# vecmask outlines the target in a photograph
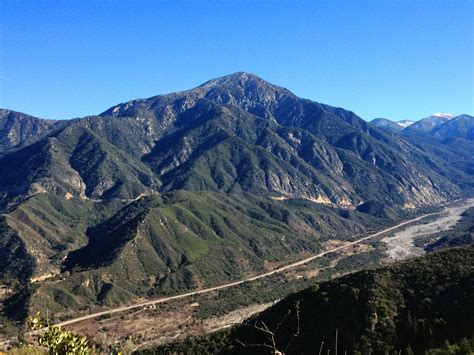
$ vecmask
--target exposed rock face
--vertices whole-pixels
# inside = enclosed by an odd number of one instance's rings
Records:
[[[161,176],[165,189],[181,188],[222,190],[237,189],[251,190],[260,189],[295,197],[301,197],[342,206],[355,205],[373,197],[361,192],[367,188],[359,186],[356,180],[377,183],[390,181],[388,190],[398,191],[400,199],[415,206],[446,199],[457,190],[453,185],[439,176],[426,178],[434,172],[425,170],[423,154],[408,143],[375,130],[352,112],[298,98],[288,90],[271,84],[253,75],[246,73],[238,73],[212,80],[192,90],[133,101],[113,107],[102,114],[103,116],[128,117],[145,117],[157,121],[157,140],[154,147],[143,159]],[[248,167],[256,168],[244,178],[241,170],[236,168],[242,154],[256,156]],[[203,168],[211,179],[196,181]],[[271,153],[267,160],[276,162],[263,164],[262,158],[267,152]],[[402,129],[410,124],[405,122],[396,126]],[[259,150],[249,152],[248,143]],[[440,192],[443,186],[452,191]],[[250,177],[252,181],[241,184]],[[234,167],[222,170],[222,166]],[[394,201],[393,197],[382,199]],[[195,170],[199,164],[199,174]]]
[[[29,140],[40,137],[49,131],[50,131],[57,121],[49,120],[44,120],[21,113],[4,109],[0,109],[0,153],[7,149],[11,148]]]
[[[448,114],[438,113],[422,119],[402,129],[391,130],[391,125],[396,124],[389,120],[387,124],[378,120],[371,121],[371,124],[398,135],[420,149],[427,155],[435,157],[440,161],[446,162],[445,167],[451,171],[443,173],[444,176],[453,178],[458,181],[455,183],[468,191],[473,189],[472,177],[474,176],[474,161],[471,154],[474,150],[474,117],[466,114],[455,116]],[[416,204],[407,203],[413,209]],[[415,190],[420,186],[414,186]],[[427,199],[432,198],[427,195]]]

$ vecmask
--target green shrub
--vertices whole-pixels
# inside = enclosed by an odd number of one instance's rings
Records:
[[[29,324],[32,330],[39,331],[46,330],[39,336],[38,341],[39,345],[46,348],[49,354],[54,355],[66,354],[83,355],[88,355],[91,353],[87,338],[70,331],[62,330],[61,327],[53,326],[45,328],[44,320],[43,322],[40,312],[37,312],[35,316],[29,318]]]

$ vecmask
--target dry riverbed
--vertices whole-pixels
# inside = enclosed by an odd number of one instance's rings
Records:
[[[415,247],[415,239],[446,231],[452,228],[458,223],[461,218],[461,215],[468,209],[474,206],[474,198],[471,198],[450,206],[445,207],[445,213],[434,220],[427,223],[414,225],[407,227],[400,231],[396,232],[393,236],[389,236],[382,239],[387,248],[386,254],[389,259],[396,260],[400,260],[409,257],[417,256],[425,254],[423,248]]]

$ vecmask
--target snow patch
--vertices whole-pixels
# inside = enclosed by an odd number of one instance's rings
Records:
[[[398,125],[404,128],[405,128],[415,123],[415,121],[409,120],[403,120],[396,122]]]
[[[446,118],[450,119],[454,117],[454,115],[449,113],[436,113],[431,116],[438,117]]]

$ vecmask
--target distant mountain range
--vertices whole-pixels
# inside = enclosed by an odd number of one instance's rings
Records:
[[[391,132],[406,135],[417,135],[415,134],[432,135],[441,138],[457,138],[470,140],[474,140],[474,117],[466,114],[463,114],[456,116],[449,114],[437,113],[416,121],[405,120],[396,122],[383,118],[377,118],[371,121],[370,123],[375,126]]]
[[[373,120],[370,123],[377,127],[381,128],[390,132],[397,133],[401,131],[414,123],[414,121],[408,120],[396,121],[392,121],[386,118],[377,118]]]
[[[471,194],[474,187],[474,168],[472,160],[472,141],[467,138],[471,116],[454,118],[430,131],[431,135],[447,137],[443,142],[413,135],[395,135],[366,122],[350,111],[303,99],[252,74],[240,72],[209,81],[191,90],[130,101],[110,108],[100,115],[65,121],[50,121],[7,110],[0,111],[0,231],[0,284],[5,285],[4,311],[9,319],[24,319],[30,310],[47,307],[58,312],[85,309],[92,304],[117,304],[140,298],[214,285],[264,270],[269,263],[282,263],[319,250],[323,241],[363,233],[369,228],[389,223],[418,208],[429,207]]]

